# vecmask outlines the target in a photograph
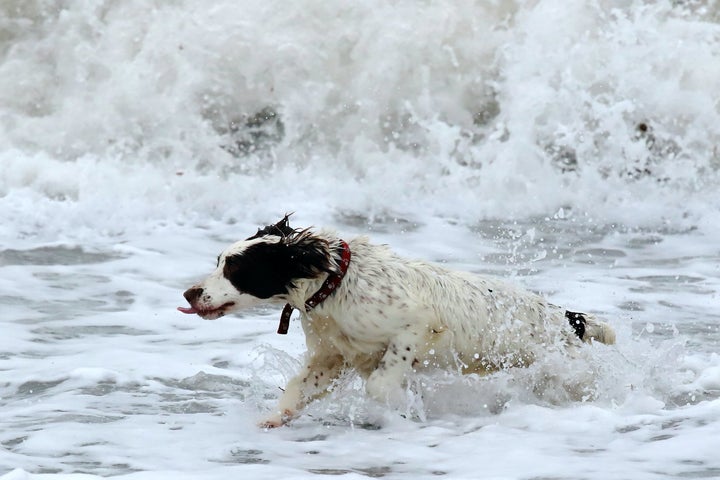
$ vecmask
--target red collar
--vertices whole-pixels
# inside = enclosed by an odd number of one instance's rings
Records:
[[[340,240],[340,244],[342,248],[341,260],[339,266],[341,271],[336,274],[330,274],[322,285],[320,289],[311,296],[305,303],[305,309],[307,313],[316,306],[324,301],[327,297],[333,293],[340,284],[347,271],[351,257],[351,251],[346,241]],[[287,334],[289,328],[290,318],[294,308],[289,303],[284,306],[280,319],[280,322],[277,333],[280,334]]]

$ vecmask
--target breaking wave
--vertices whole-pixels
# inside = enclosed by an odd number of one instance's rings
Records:
[[[471,219],[506,216],[545,215],[568,207],[594,215],[638,223],[705,215],[708,210],[708,193],[718,188],[720,117],[719,11],[714,2],[561,2],[421,2],[406,0],[361,2],[264,1],[232,2],[108,0],[89,1],[11,0],[0,4],[0,156],[4,169],[0,190],[5,210],[27,233],[50,227],[58,211],[87,229],[87,218],[108,218],[102,227],[112,232],[146,220],[202,223],[205,219],[265,221],[287,210],[361,212],[364,216],[430,214]]]

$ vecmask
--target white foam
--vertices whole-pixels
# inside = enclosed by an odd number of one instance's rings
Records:
[[[720,87],[714,45],[719,32],[710,6],[692,12],[679,5],[566,4],[557,0],[519,7],[507,1],[485,5],[438,2],[417,7],[414,3],[315,6],[311,1],[281,7],[260,2],[206,4],[193,0],[161,7],[125,0],[99,7],[87,2],[64,9],[40,3],[3,6],[6,30],[0,62],[3,177],[0,181],[3,209],[25,233],[62,230],[55,217],[69,218],[76,235],[90,228],[115,236],[144,223],[239,219],[250,220],[286,210],[348,211],[416,215],[435,214],[467,218],[546,214],[566,205],[602,218],[640,225],[699,218],[717,208],[717,162],[714,152],[720,140],[715,96]],[[227,152],[233,147],[249,153],[237,157]],[[283,123],[261,122],[269,115]],[[32,208],[34,223],[25,218]]]
[[[0,346],[0,472],[2,480],[217,478],[306,478],[313,475],[476,478],[479,470],[489,478],[657,478],[659,471],[669,476],[717,476],[719,363],[716,302],[720,200],[718,174],[720,63],[717,58],[718,6],[693,2],[424,2],[295,2],[186,0],[161,3],[131,0],[57,2],[6,0],[0,4],[0,301],[4,323]],[[265,309],[206,323],[175,312],[183,289],[208,272],[222,247],[291,211],[296,226],[336,227],[345,235],[367,233],[402,253],[466,270],[502,275],[547,295],[553,302],[605,315],[618,331],[618,344],[610,349],[597,344],[575,363],[552,357],[528,369],[485,377],[417,376],[406,419],[366,399],[360,379],[350,375],[289,428],[263,433],[255,424],[270,409],[304,352],[301,328],[293,321],[288,337],[274,336],[278,312]],[[586,389],[574,389],[591,372],[597,380]]]

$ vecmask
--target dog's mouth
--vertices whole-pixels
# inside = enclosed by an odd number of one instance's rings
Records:
[[[205,319],[214,319],[223,316],[229,308],[235,305],[235,302],[228,302],[218,307],[209,309],[197,308],[193,306],[187,307],[177,307],[177,310],[185,314],[196,314],[201,317]]]

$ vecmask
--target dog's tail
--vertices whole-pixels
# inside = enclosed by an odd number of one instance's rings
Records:
[[[596,341],[609,345],[615,344],[616,336],[614,329],[608,323],[598,320],[596,316],[589,314],[576,312],[566,311],[565,316],[578,337],[583,341],[589,343]]]
[[[585,342],[597,341],[609,345],[615,344],[616,340],[616,335],[614,330],[607,322],[600,321],[595,318],[589,319],[586,324],[585,334],[582,339]]]

